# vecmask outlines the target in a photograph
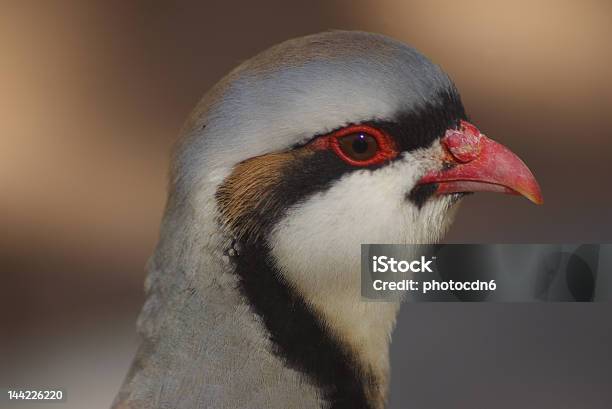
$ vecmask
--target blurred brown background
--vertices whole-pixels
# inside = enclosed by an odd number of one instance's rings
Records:
[[[612,242],[612,114],[612,46],[612,3],[605,0],[561,1],[401,1],[383,0],[284,2],[35,1],[1,1],[0,13],[0,387],[42,385],[68,388],[68,401],[61,408],[108,408],[124,375],[135,346],[134,321],[143,299],[144,264],[153,249],[164,204],[169,150],[186,116],[204,92],[233,66],[271,45],[288,38],[334,28],[380,31],[414,45],[449,72],[457,84],[472,119],[485,133],[511,147],[532,168],[542,186],[546,202],[540,209],[519,198],[479,195],[467,198],[448,241],[477,242]],[[463,340],[462,347],[478,351],[490,344],[491,333],[482,332],[494,321],[496,345],[541,345],[573,333],[575,338],[550,354],[534,349],[532,366],[545,365],[553,373],[589,372],[592,376],[580,387],[572,376],[541,383],[502,382],[498,353],[470,365],[487,376],[473,382],[491,382],[492,396],[512,393],[507,407],[605,407],[612,397],[597,385],[611,385],[610,363],[596,355],[612,342],[609,306],[497,306],[494,318],[480,306],[417,306],[401,315],[398,336],[410,351],[423,351],[432,339],[424,336],[421,344],[402,329],[428,318],[435,309],[432,337]],[[398,348],[395,340],[392,407],[405,408],[402,387],[419,402],[418,374],[410,378],[410,367],[418,357]],[[480,407],[478,392],[450,389],[451,407]],[[590,404],[577,406],[562,393],[571,384],[581,403],[590,395]],[[526,368],[517,364],[509,369],[515,382]],[[541,397],[556,394],[560,396],[555,406]],[[534,399],[527,398],[536,385],[544,391]],[[527,347],[519,355],[528,360],[531,355]],[[549,366],[559,358],[567,366]],[[454,380],[437,377],[443,386]],[[466,330],[468,323],[481,331]]]

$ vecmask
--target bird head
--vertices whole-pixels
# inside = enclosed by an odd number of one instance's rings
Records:
[[[519,194],[538,204],[543,200],[537,182],[525,164],[508,149],[482,134],[467,118],[459,93],[448,75],[415,49],[385,36],[361,32],[335,31],[290,40],[271,48],[240,65],[212,89],[195,110],[176,160],[174,194],[183,195],[196,219],[188,224],[213,226],[204,234],[200,228],[197,234],[226,246],[233,242],[238,246],[238,260],[247,258],[244,251],[271,264],[294,290],[332,321],[329,327],[356,329],[353,316],[368,307],[354,305],[360,298],[360,243],[434,243],[440,240],[451,223],[457,204],[467,192],[489,191]],[[390,319],[380,332],[387,336],[392,325]],[[197,219],[211,217],[205,224]],[[245,276],[260,277],[256,271]]]
[[[520,194],[537,203],[542,200],[537,182],[525,164],[508,149],[485,136],[469,122],[456,87],[442,70],[413,48],[383,36],[368,33],[339,31],[320,34],[288,41],[266,51],[242,64],[212,90],[194,114],[190,132],[179,158],[179,175],[190,175],[192,186],[181,190],[200,194],[199,204],[214,200],[218,222],[227,234],[243,243],[266,243],[278,259],[283,259],[288,270],[308,270],[318,263],[331,272],[344,259],[355,258],[360,243],[429,243],[438,241],[449,226],[457,204],[467,192],[486,191]]]

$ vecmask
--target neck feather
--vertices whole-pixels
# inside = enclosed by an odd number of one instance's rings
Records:
[[[142,338],[136,357],[114,405],[115,409],[171,407],[178,409],[215,407],[220,408],[349,408],[379,409],[384,406],[387,383],[388,361],[388,333],[384,334],[385,342],[374,357],[364,353],[370,340],[365,336],[355,338],[347,329],[351,322],[337,318],[342,309],[332,313],[316,303],[307,302],[303,293],[289,284],[275,266],[271,252],[266,244],[253,244],[242,248],[237,256],[228,258],[224,253],[230,242],[212,224],[178,223],[167,217],[162,230],[162,236],[155,255],[150,263],[147,281],[147,299],[139,320],[139,328]]]

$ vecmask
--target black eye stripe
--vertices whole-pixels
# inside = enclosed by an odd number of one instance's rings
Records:
[[[281,177],[271,186],[265,201],[261,202],[256,201],[246,205],[248,209],[242,214],[238,224],[244,224],[246,220],[257,228],[250,229],[247,235],[243,239],[249,242],[254,242],[267,237],[274,226],[286,213],[288,209],[302,201],[306,200],[314,194],[321,192],[325,192],[334,181],[346,174],[356,169],[342,160],[331,151],[327,150],[318,150],[309,155],[297,156],[283,168]],[[216,196],[219,205],[222,206],[224,191],[219,189]]]
[[[375,120],[366,122],[366,124],[383,130],[394,139],[400,151],[411,151],[430,146],[432,142],[444,135],[445,131],[449,128],[458,126],[459,121],[468,119],[458,93],[454,89],[439,93],[434,103],[429,103],[415,111],[405,112],[400,112],[391,120]]]
[[[364,124],[382,130],[392,137],[400,151],[411,151],[430,146],[433,141],[443,136],[445,131],[452,127],[458,127],[461,120],[470,121],[465,111],[460,96],[454,88],[438,93],[431,103],[426,104],[419,108],[408,111],[400,111],[394,115],[392,119],[374,119],[360,123]],[[318,134],[313,136],[310,140],[292,145],[290,149],[300,149],[322,135]],[[341,127],[350,126],[346,124]],[[352,123],[357,126],[359,123]],[[336,132],[339,128],[331,132]]]

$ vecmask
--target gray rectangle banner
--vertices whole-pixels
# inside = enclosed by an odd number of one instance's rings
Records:
[[[403,300],[409,302],[438,301],[521,302],[583,302],[610,301],[612,297],[612,244],[465,244],[409,245],[364,244],[361,248],[361,295],[365,300],[394,302]]]

